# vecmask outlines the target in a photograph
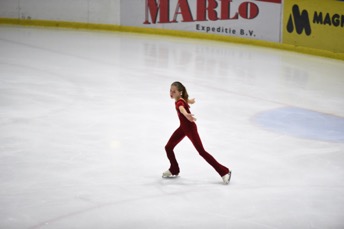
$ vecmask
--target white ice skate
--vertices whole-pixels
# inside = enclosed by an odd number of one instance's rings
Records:
[[[162,177],[165,178],[173,178],[178,176],[178,173],[177,175],[173,175],[170,171],[171,170],[166,170],[168,171],[163,172]]]
[[[222,177],[224,184],[229,184],[231,177],[231,171],[228,171],[230,172]]]

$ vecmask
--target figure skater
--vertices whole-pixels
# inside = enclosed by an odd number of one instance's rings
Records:
[[[167,178],[174,177],[178,176],[180,170],[173,150],[178,143],[186,136],[189,138],[198,152],[217,172],[221,176],[224,183],[227,184],[229,183],[231,176],[231,171],[227,168],[216,161],[215,158],[205,151],[198,133],[196,124],[195,123],[196,119],[189,109],[189,104],[194,104],[196,99],[189,99],[187,91],[183,84],[179,82],[175,82],[171,84],[170,93],[170,97],[175,100],[176,108],[180,122],[180,126],[172,135],[165,147],[166,152],[168,158],[170,162],[170,168],[165,172],[162,175],[163,178]]]

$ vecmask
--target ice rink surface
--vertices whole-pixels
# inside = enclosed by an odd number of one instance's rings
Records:
[[[342,61],[247,45],[138,34],[92,31],[4,26],[0,27],[0,228],[9,229],[136,228],[158,229],[269,228],[297,229],[314,228],[344,228],[344,65]],[[221,178],[198,154],[188,139],[184,140],[174,149],[181,168],[180,178],[162,180],[161,173],[170,167],[163,148],[179,123],[173,100],[169,98],[170,83],[178,80],[182,82],[197,102],[190,108],[197,118],[198,130],[206,150],[233,171],[231,183],[223,186]]]

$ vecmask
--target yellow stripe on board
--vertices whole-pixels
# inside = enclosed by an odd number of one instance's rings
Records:
[[[76,22],[61,21],[39,20],[27,20],[8,18],[0,18],[0,24],[15,25],[29,26],[52,27],[56,27],[77,29],[98,30],[126,32],[151,34],[172,36],[197,39],[203,39],[227,42],[246,44],[279,49],[320,56],[332,58],[342,60],[344,60],[344,53],[335,53],[328,51],[317,49],[305,47],[291,45],[265,41],[247,39],[243,38],[228,36],[209,34],[205,34],[197,32],[176,31],[172,30],[149,28],[133,27],[116,25],[102,24],[96,24]]]

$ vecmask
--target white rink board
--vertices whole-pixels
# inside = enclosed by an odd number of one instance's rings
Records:
[[[76,1],[62,0],[57,1],[53,0],[22,0],[18,1],[10,0],[0,0],[0,18],[15,18],[23,20],[37,20],[60,21],[64,21],[99,24],[108,24],[119,25],[119,10],[120,0],[80,0]]]
[[[277,42],[281,42],[281,23],[282,3],[276,3],[256,1],[234,0],[230,1],[210,0],[189,1],[167,0],[121,0],[120,21],[121,25],[149,28],[159,28],[173,30],[196,32],[238,37]]]

